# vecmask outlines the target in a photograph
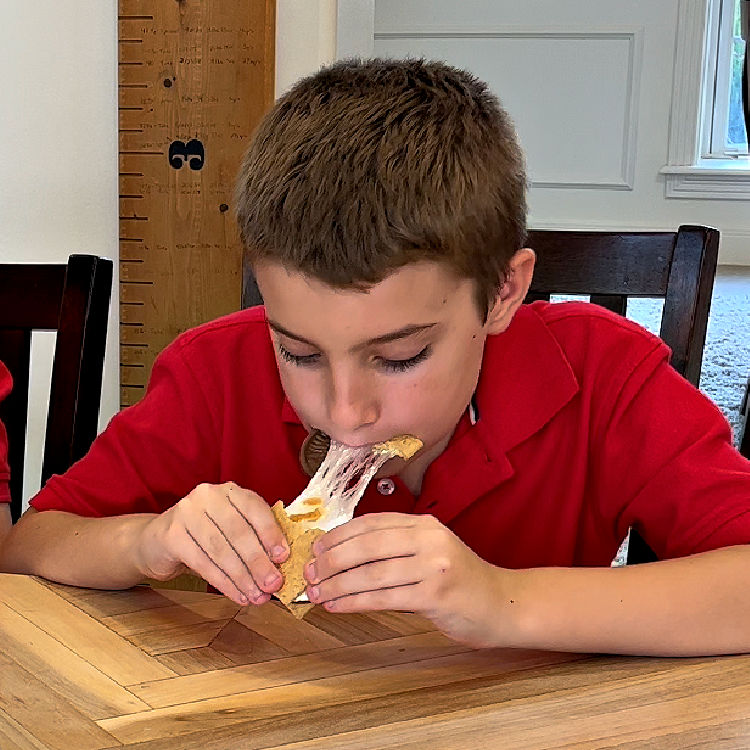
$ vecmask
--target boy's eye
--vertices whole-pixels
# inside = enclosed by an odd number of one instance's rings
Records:
[[[431,347],[427,346],[417,354],[411,358],[400,360],[380,358],[379,362],[381,367],[388,372],[403,372],[419,364],[428,358],[431,353]]]
[[[377,365],[386,372],[397,373],[403,372],[418,365],[429,357],[431,353],[431,347],[427,346],[413,357],[406,359],[389,359],[380,357],[376,358]],[[318,353],[307,355],[298,355],[291,352],[287,349],[279,342],[277,342],[279,353],[282,359],[297,366],[304,367],[316,366],[322,356]]]
[[[319,354],[304,355],[296,355],[292,353],[279,343],[277,345],[282,359],[298,366],[310,366],[315,364],[318,360],[320,356]]]

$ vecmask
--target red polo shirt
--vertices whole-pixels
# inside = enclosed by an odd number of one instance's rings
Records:
[[[7,434],[4,425],[0,421],[0,502],[10,502],[10,496],[9,483],[10,473],[8,463],[8,451]],[[0,402],[7,397],[11,390],[12,384],[12,377],[4,364],[0,361]]]
[[[586,303],[537,304],[522,307],[505,333],[488,338],[476,398],[479,418],[474,425],[465,414],[445,451],[428,468],[417,500],[396,477],[393,494],[381,494],[373,482],[358,506],[357,514],[381,511],[434,514],[488,562],[508,567],[609,565],[630,525],[635,525],[662,559],[750,541],[750,464],[731,446],[729,426],[717,408],[667,365],[668,348],[658,339],[627,320]],[[297,458],[306,433],[282,391],[263,309],[255,307],[209,323],[181,335],[158,359],[143,401],[116,415],[85,457],[62,476],[53,477],[31,503],[39,510],[60,509],[91,516],[164,511],[200,483],[232,481],[257,492],[269,502],[294,499],[308,482]]]

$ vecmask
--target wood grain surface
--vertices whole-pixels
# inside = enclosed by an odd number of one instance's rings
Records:
[[[474,650],[449,640],[416,614],[388,612],[359,615],[331,615],[317,608],[300,622],[275,601],[261,607],[240,608],[219,594],[140,587],[120,592],[94,591],[52,584],[32,577],[0,575],[0,749],[54,748],[82,750],[123,747],[150,750],[297,748],[365,750],[393,747],[407,750],[449,748],[750,748],[750,656],[691,659],[666,659],[590,656],[506,649]]]
[[[275,0],[118,0],[120,256],[120,346],[121,406],[131,405],[142,398],[155,357],[182,331],[240,308],[242,282],[241,247],[235,224],[232,198],[236,176],[250,136],[274,98]]]

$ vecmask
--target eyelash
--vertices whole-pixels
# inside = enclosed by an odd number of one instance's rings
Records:
[[[398,360],[380,359],[380,363],[385,371],[395,373],[402,373],[414,367],[427,359],[431,353],[431,347],[427,346],[413,357],[403,360]],[[304,367],[309,367],[314,366],[318,361],[321,355],[315,354],[302,356],[293,354],[286,349],[279,343],[278,347],[281,357],[286,361],[297,366]]]

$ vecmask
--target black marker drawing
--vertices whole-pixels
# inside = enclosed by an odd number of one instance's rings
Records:
[[[187,160],[191,170],[197,171],[203,168],[205,160],[205,152],[204,147],[201,141],[197,139],[191,139],[186,143],[180,140],[176,140],[171,143],[169,147],[168,158],[171,166],[175,169],[180,169]]]

